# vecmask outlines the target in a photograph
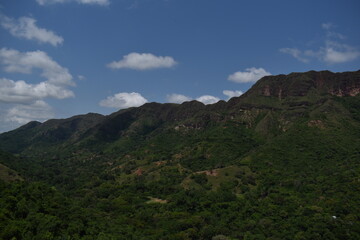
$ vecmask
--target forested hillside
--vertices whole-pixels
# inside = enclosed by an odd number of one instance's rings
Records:
[[[52,120],[43,123],[31,122],[17,129],[0,135],[0,239],[238,239],[360,239],[360,71],[339,73],[310,71],[310,72],[264,77],[242,96],[210,105],[194,101],[177,104],[148,103],[140,107],[121,110],[107,116],[91,113],[66,119]]]

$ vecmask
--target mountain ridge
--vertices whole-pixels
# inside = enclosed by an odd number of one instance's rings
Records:
[[[249,90],[239,97],[234,97],[229,100],[229,104],[222,100],[216,103],[207,105],[204,104],[195,100],[185,102],[181,104],[169,103],[160,103],[154,102],[146,103],[139,107],[134,107],[117,111],[109,115],[109,117],[134,109],[148,109],[157,106],[161,106],[163,109],[167,107],[182,106],[178,108],[185,108],[190,111],[192,107],[198,110],[218,110],[224,106],[228,108],[236,103],[240,102],[254,95],[259,96],[276,97],[280,100],[287,97],[305,96],[312,88],[318,90],[320,94],[326,93],[331,95],[340,96],[355,96],[360,93],[360,70],[356,71],[348,72],[335,73],[328,71],[321,71],[317,72],[312,70],[304,73],[294,72],[287,75],[283,74],[277,75],[265,76],[252,86]],[[61,119],[50,119],[40,124],[45,125],[51,125],[52,122],[60,122],[69,121],[80,118],[85,118],[88,116],[104,116],[97,113],[88,113],[73,116],[69,118]],[[35,127],[39,125],[37,121],[32,121],[20,127],[20,128]],[[299,83],[306,87],[305,91],[298,86],[295,80],[300,80]],[[306,84],[305,80],[311,80]],[[283,86],[284,82],[288,84]]]
[[[19,144],[13,144],[13,148],[2,149],[12,152],[15,148],[19,150],[34,143],[36,137],[43,139],[48,143],[59,143],[70,140],[71,144],[88,135],[94,134],[104,139],[118,139],[124,132],[141,131],[146,132],[161,126],[175,124],[186,127],[195,128],[204,127],[210,122],[219,122],[231,119],[241,119],[251,125],[255,124],[251,118],[256,118],[257,112],[274,110],[279,111],[298,110],[315,105],[321,105],[333,96],[356,96],[360,91],[360,70],[354,72],[334,73],[327,71],[316,72],[310,71],[303,73],[291,73],[287,75],[266,76],[253,85],[243,96],[231,98],[228,102],[220,101],[214,104],[206,105],[194,100],[180,104],[166,103],[147,103],[140,107],[123,109],[106,116],[95,113],[82,114],[65,119],[51,119],[43,123],[31,122],[19,128],[0,135],[0,148],[13,135],[21,134],[23,138]],[[36,130],[36,134],[31,132]]]
[[[229,239],[352,239],[359,239],[360,197],[360,95],[355,90],[360,82],[359,71],[345,73],[313,72],[267,77],[260,80],[243,96],[209,105],[193,101],[177,104],[148,103],[140,107],[120,110],[107,116],[88,114],[43,123],[31,122],[17,129],[0,135],[0,170],[5,169],[8,174],[3,175],[4,182],[0,179],[0,224],[4,231],[0,231],[0,238],[4,239],[36,237],[43,239]],[[329,85],[321,84],[324,76],[330,78]],[[288,83],[274,84],[284,80]]]

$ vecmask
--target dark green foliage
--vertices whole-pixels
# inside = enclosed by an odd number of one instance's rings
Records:
[[[359,107],[360,103],[360,97],[358,96],[356,97],[350,97],[336,98],[336,101],[338,101],[343,104],[345,108],[349,111],[352,116],[354,120],[360,121],[360,111]]]
[[[192,175],[191,178],[197,183],[201,185],[205,185],[208,181],[208,180],[205,174],[194,174],[196,175]]]
[[[350,96],[360,88],[359,72],[347,73],[311,72],[267,77],[256,83],[252,89],[241,97],[207,106],[194,101],[179,105],[150,103],[138,108],[122,110],[109,116],[91,114],[60,120],[51,120],[43,124],[32,122],[16,130],[0,135],[0,148],[17,156],[0,151],[0,162],[6,171],[21,175],[22,182],[3,174],[5,182],[0,180],[0,239],[234,239],[360,239],[360,96]]]

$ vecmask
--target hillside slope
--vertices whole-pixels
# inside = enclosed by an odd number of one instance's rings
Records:
[[[360,237],[359,225],[360,211],[360,71],[339,73],[309,71],[304,73],[264,77],[242,96],[210,105],[205,105],[195,101],[178,104],[149,103],[137,108],[121,110],[108,116],[89,114],[61,120],[50,120],[44,123],[32,122],[20,128],[0,135],[0,149],[19,155],[12,160],[0,159],[2,163],[18,172],[28,181],[24,183],[7,183],[1,187],[7,190],[0,204],[3,214],[0,222],[6,231],[0,234],[2,238],[9,239],[13,236],[50,236],[54,239],[65,237],[77,239],[305,239],[356,239]],[[63,215],[51,204],[42,208],[42,201],[34,201],[33,196],[39,196],[41,191],[45,203],[54,202],[61,209],[74,209],[64,222]],[[8,216],[4,213],[11,211],[11,203],[16,204],[22,201],[26,209]],[[41,223],[36,225],[34,212],[46,215],[54,224]],[[24,224],[24,228],[12,230],[15,223],[20,221]]]

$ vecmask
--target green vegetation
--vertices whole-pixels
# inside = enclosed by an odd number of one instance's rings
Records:
[[[43,124],[30,123],[16,130],[0,135],[0,215],[0,239],[198,239],[360,239],[360,95],[348,96],[345,91],[360,86],[358,72],[340,74],[308,72],[264,78],[242,97],[208,106],[195,102],[185,103],[181,105],[150,103],[138,108],[123,110],[106,117],[94,114],[85,115],[61,120],[52,120]],[[329,78],[329,84],[319,88],[316,82],[324,76]],[[340,87],[344,88],[344,97],[331,94]],[[343,79],[349,79],[350,87],[345,85]],[[279,99],[279,88],[283,91]]]

